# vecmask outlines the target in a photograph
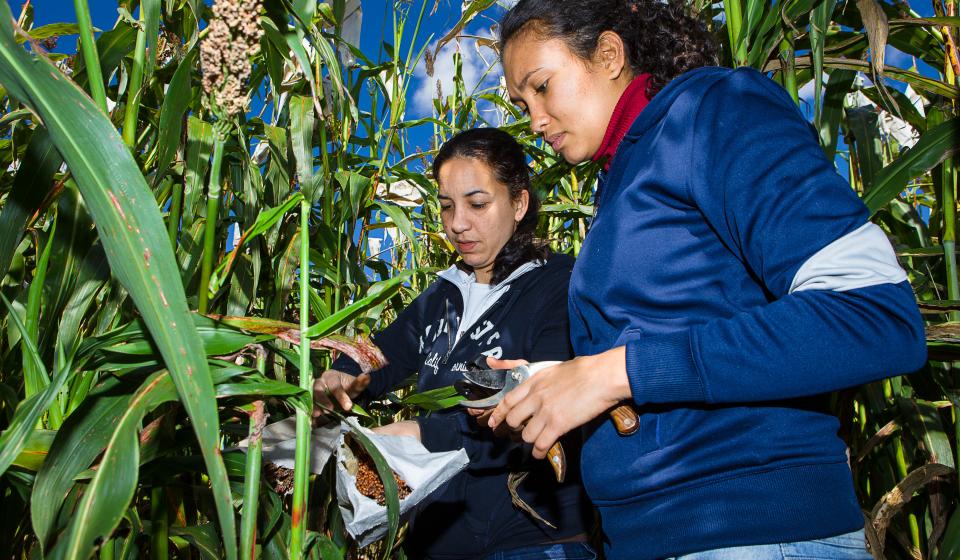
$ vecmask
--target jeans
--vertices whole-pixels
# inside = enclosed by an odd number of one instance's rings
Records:
[[[487,556],[483,560],[593,560],[597,558],[596,554],[588,544],[583,542],[569,542],[548,544],[499,551]]]
[[[758,545],[718,549],[694,553],[677,557],[673,560],[872,560],[872,556],[867,552],[863,530],[832,537],[798,542],[767,545]]]

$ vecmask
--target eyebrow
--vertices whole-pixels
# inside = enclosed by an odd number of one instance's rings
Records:
[[[522,90],[526,85],[528,81],[532,74],[543,68],[542,66],[534,69],[530,71],[523,77],[518,86],[517,90]],[[510,100],[512,103],[516,103],[522,101],[522,99],[518,99],[511,96]]]
[[[479,188],[468,192],[464,195],[464,199],[472,196],[483,194],[488,195],[491,194],[485,190]],[[438,193],[437,198],[440,199],[453,200],[450,196]]]

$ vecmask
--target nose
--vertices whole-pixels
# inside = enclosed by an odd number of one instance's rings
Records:
[[[458,235],[469,229],[469,222],[466,211],[463,207],[463,205],[458,205],[453,208],[453,212],[451,217],[449,226],[453,233],[458,234]]]
[[[529,107],[530,122],[531,129],[534,133],[541,134],[545,132],[549,119],[544,111],[540,110],[539,107],[533,106]]]

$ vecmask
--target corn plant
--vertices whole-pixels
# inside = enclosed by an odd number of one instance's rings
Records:
[[[406,119],[414,69],[499,9],[492,0],[464,2],[460,19],[443,38],[425,32],[434,2],[390,2],[389,31],[376,58],[356,48],[357,2],[154,0],[124,1],[114,27],[94,35],[86,0],[74,0],[77,22],[35,27],[30,3],[16,13],[0,8],[0,402],[0,557],[301,558],[402,557],[396,492],[387,492],[391,529],[385,541],[359,551],[342,529],[330,472],[306,477],[311,378],[329,363],[330,349],[364,351],[364,336],[384,325],[454,257],[440,227],[429,157],[446,138],[469,126],[502,125],[525,145],[544,204],[540,233],[556,251],[577,253],[591,216],[596,169],[568,166],[534,135],[500,88],[465,84],[458,54],[453,88],[435,98],[431,117]],[[873,553],[877,558],[960,557],[957,474],[960,341],[960,292],[956,270],[957,18],[955,0],[933,0],[934,17],[921,18],[901,1],[729,0],[719,4],[695,0],[687,4],[713,31],[727,65],[748,65],[766,72],[802,103],[801,91],[813,90],[811,118],[823,146],[893,240],[927,319],[931,362],[925,370],[835,395]],[[292,478],[262,461],[255,441],[265,422],[298,415],[298,468]],[[378,424],[450,404],[450,394],[414,395],[402,390],[360,412],[366,425]],[[75,56],[46,52],[44,42],[69,33],[79,35]],[[927,70],[890,66],[882,57],[888,45],[908,54]],[[430,146],[412,146],[408,134],[418,126],[433,131]],[[248,435],[252,442],[246,455],[231,448]],[[374,448],[370,451],[382,475],[388,468]]]

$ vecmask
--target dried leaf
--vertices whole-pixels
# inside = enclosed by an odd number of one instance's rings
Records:
[[[876,0],[857,0],[857,6],[867,33],[873,70],[878,77],[883,74],[885,48],[889,31],[888,18]]]
[[[912,498],[915,492],[941,477],[954,473],[954,469],[942,464],[930,463],[911,472],[898,484],[883,496],[873,508],[871,516],[871,524],[877,535],[878,542],[881,548],[877,551],[882,554],[886,533],[892,519]]]
[[[529,471],[511,472],[508,476],[507,483],[512,502],[518,508],[532,516],[536,520],[553,529],[557,528],[556,526],[542,517],[528,504],[520,497],[517,490],[525,478],[529,475]]]

